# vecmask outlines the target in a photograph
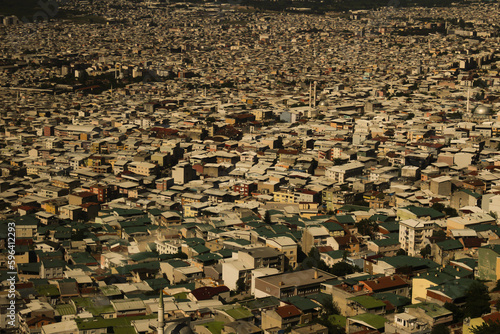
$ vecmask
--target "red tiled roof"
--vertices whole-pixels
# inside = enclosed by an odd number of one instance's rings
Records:
[[[280,317],[284,319],[293,317],[300,316],[302,312],[296,307],[293,305],[284,305],[286,306],[278,307],[276,310],[276,311]]]
[[[317,247],[319,253],[324,253],[335,250],[330,246],[320,246],[322,247]]]
[[[230,291],[228,287],[226,286],[219,286],[217,287],[202,287],[195,289],[191,292],[196,299],[199,300],[208,300],[221,293]]]
[[[387,290],[387,289],[399,287],[408,285],[409,284],[400,277],[401,276],[395,275],[394,276],[390,276],[382,277],[372,280],[361,281],[369,290],[374,291]]]
[[[488,315],[483,316],[482,319],[486,322],[499,322],[500,324],[500,314],[499,312],[495,312]]]

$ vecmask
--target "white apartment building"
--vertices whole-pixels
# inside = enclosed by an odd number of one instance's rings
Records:
[[[406,250],[409,256],[414,256],[420,253],[420,250],[425,246],[422,242],[432,235],[433,231],[434,222],[430,221],[410,219],[399,221],[400,228],[399,235],[399,240],[402,249]]]

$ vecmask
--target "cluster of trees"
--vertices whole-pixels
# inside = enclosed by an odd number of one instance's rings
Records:
[[[446,216],[451,217],[457,217],[458,215],[458,214],[457,210],[448,206],[443,205],[442,203],[437,202],[432,205],[432,209],[434,209],[445,214]]]

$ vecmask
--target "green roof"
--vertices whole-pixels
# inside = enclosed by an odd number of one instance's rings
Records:
[[[114,326],[113,329],[113,333],[116,334],[137,334],[136,328],[130,325],[128,326]]]
[[[156,261],[150,261],[152,262],[147,262],[129,265],[127,265],[120,267],[115,267],[115,269],[118,273],[122,275],[131,273],[131,271],[136,270],[144,269],[153,270],[160,270],[160,263]]]
[[[197,256],[193,257],[196,259],[202,262],[217,261],[223,258],[221,255],[214,253],[208,253],[204,254],[201,254]]]
[[[213,334],[220,334],[225,324],[224,322],[218,321],[214,321],[206,323],[200,325],[206,328]]]
[[[300,296],[291,296],[293,297],[283,298],[283,301],[291,304],[295,306],[302,311],[307,311],[322,307],[320,305],[308,298]]]
[[[363,296],[359,296],[348,298],[348,299],[356,302],[366,309],[369,310],[377,308],[386,307],[385,303],[370,296],[365,295]]]
[[[440,285],[427,288],[429,290],[438,291],[454,300],[465,297],[466,294],[469,288],[474,281],[473,279],[468,279],[465,278],[446,282]]]
[[[488,231],[492,231],[496,234],[500,236],[500,226],[498,226],[487,224],[480,224],[476,225],[471,225],[467,227],[477,232]]]
[[[352,205],[348,204],[350,205],[345,205],[340,208],[339,211],[344,212],[362,211],[370,211],[370,208],[368,207],[356,205]]]
[[[395,307],[398,308],[411,304],[411,299],[404,296],[393,294],[395,293],[378,293],[373,295],[373,297],[381,301],[387,301]]]
[[[123,228],[135,226],[143,226],[148,225],[151,223],[151,219],[147,217],[141,217],[136,219],[124,221],[119,222],[120,226]]]
[[[477,268],[478,264],[477,260],[472,258],[460,258],[462,259],[453,260],[453,262],[459,262],[464,264],[470,268],[473,269]]]
[[[99,288],[104,296],[114,296],[121,295],[122,293],[118,287],[114,285],[106,285],[108,286],[103,286],[99,287]]]
[[[374,314],[368,313],[363,313],[365,314],[361,314],[348,318],[350,319],[367,326],[378,330],[382,329],[385,327],[385,323],[389,321],[388,320],[382,316]]]
[[[182,260],[175,259],[167,262],[170,265],[175,268],[188,267],[189,265],[188,263]]]
[[[36,291],[39,296],[44,296],[53,297],[60,296],[60,292],[57,286],[55,285],[47,284],[44,284],[40,285],[36,285],[35,288]]]
[[[72,261],[76,264],[83,264],[92,263],[96,263],[99,262],[88,253],[86,252],[76,252],[70,254]]]
[[[224,258],[228,258],[232,257],[233,251],[229,249],[222,249],[217,251],[217,254],[219,254]]]
[[[451,280],[455,279],[453,278],[455,277],[445,272],[443,272],[439,270],[428,270],[430,271],[424,273],[420,273],[413,277],[413,279],[425,279],[435,284],[439,285]]]
[[[333,325],[338,327],[345,328],[346,326],[346,321],[348,319],[344,316],[340,315],[331,315],[328,317],[328,321],[333,324]]]
[[[123,228],[123,232],[124,230],[128,235],[136,233],[146,233],[152,230],[158,229],[158,226],[154,225],[147,225],[143,226],[134,226]]]
[[[103,296],[99,296],[97,297],[75,297],[71,299],[76,307],[80,307],[84,308],[89,312],[95,317],[96,317],[102,314],[113,313],[114,309],[110,302],[108,298]]]
[[[332,302],[332,295],[324,293],[319,292],[319,293],[311,295],[308,295],[306,298],[313,300],[319,303],[324,306],[325,305],[330,302]]]
[[[230,316],[236,320],[241,320],[253,317],[253,315],[249,310],[245,308],[240,306],[241,307],[236,307],[224,309],[225,312]]]
[[[137,209],[127,209],[115,208],[117,209],[113,209],[113,212],[119,216],[128,216],[141,215],[145,213],[141,210]]]
[[[176,299],[175,300],[179,302],[179,301],[183,301],[188,300],[187,295],[188,297],[188,293],[186,292],[181,292],[176,294],[175,294],[172,296]]]
[[[481,194],[474,192],[468,189],[461,189],[461,191],[471,196],[472,196],[477,199],[481,198],[482,196]]]
[[[276,225],[268,227],[277,234],[286,234],[290,232],[291,230],[287,226],[283,225]]]
[[[76,314],[76,311],[73,305],[67,304],[60,304],[55,306],[55,310],[62,316],[67,315]]]
[[[148,210],[147,210],[150,214],[154,216],[158,216],[161,215],[161,214],[163,211],[159,209],[150,209]]]
[[[152,289],[156,291],[156,290],[163,289],[169,285],[171,283],[165,278],[158,278],[154,279],[148,279],[144,280]]]
[[[436,210],[432,208],[424,207],[410,206],[406,206],[408,207],[404,207],[404,209],[408,210],[414,214],[418,217],[423,217],[428,216],[432,219],[435,219],[445,217],[445,214]]]
[[[129,256],[132,260],[138,262],[147,260],[154,261],[158,260],[158,254],[154,252],[138,252],[140,253],[130,254]]]
[[[399,223],[394,221],[388,221],[390,222],[385,222],[378,225],[386,229],[387,231],[392,232],[398,232],[400,228]]]
[[[415,304],[406,306],[406,308],[419,308],[425,311],[425,313],[429,316],[433,318],[436,318],[452,314],[452,312],[445,308],[437,304],[431,303],[417,303],[419,304]]]
[[[16,226],[27,225],[38,225],[39,221],[39,219],[34,215],[36,214],[27,214],[27,215],[15,217],[8,220],[7,219],[8,222],[13,221],[16,223]]]
[[[400,256],[388,257],[384,257],[377,260],[382,261],[387,263],[396,268],[403,268],[407,267],[418,268],[426,268],[433,269],[439,267],[439,264],[431,260],[427,259],[413,257],[405,255],[398,255]]]
[[[210,252],[210,249],[205,246],[201,244],[199,244],[191,247],[193,251],[197,252],[198,254],[202,254]]]
[[[324,253],[322,253],[327,255],[333,259],[340,259],[344,257],[345,251],[343,250],[332,250],[334,251],[329,251]]]
[[[352,215],[339,215],[335,216],[338,222],[342,224],[354,224],[355,222],[355,220]]]
[[[31,263],[19,263],[17,264],[19,272],[21,272],[28,273],[26,272],[38,273],[40,272],[40,268],[41,264],[40,262],[35,262]]]
[[[343,227],[338,223],[330,221],[326,222],[325,221],[322,225],[327,228],[330,232],[337,231],[344,231]]]
[[[450,240],[446,240],[439,242],[436,243],[438,247],[445,251],[455,250],[459,249],[463,249],[463,245],[462,244],[459,240],[449,239]]]
[[[66,262],[64,260],[54,259],[50,259],[46,260],[43,260],[42,263],[45,268],[53,268],[64,267],[66,266]]]
[[[130,316],[124,317],[103,319],[102,317],[97,317],[81,319],[75,319],[78,329],[81,331],[96,329],[114,327],[112,328],[119,327],[127,327],[131,325],[131,321],[143,319],[153,319],[157,317],[157,315],[153,314],[152,315],[140,316]]]
[[[388,238],[384,239],[372,240],[372,242],[376,245],[380,247],[391,246],[397,245],[400,244],[399,241],[392,238]]]
[[[267,297],[255,299],[248,301],[240,302],[241,305],[251,310],[258,310],[258,309],[270,307],[275,306],[279,306],[281,301],[277,298],[273,296],[268,296],[270,297]]]

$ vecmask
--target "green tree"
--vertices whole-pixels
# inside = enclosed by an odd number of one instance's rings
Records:
[[[445,210],[445,205],[444,205],[441,203],[438,202],[434,203],[431,207],[431,208],[436,210],[440,212],[443,212],[444,208]]]
[[[358,223],[356,224],[358,229],[358,231],[360,234],[370,236],[372,239],[374,232],[375,232],[377,228],[377,224],[376,223],[371,221],[368,219],[363,219]]]
[[[407,252],[403,249],[399,249],[396,254],[398,256],[403,255],[407,255]]]
[[[432,328],[431,334],[449,334],[451,333],[449,328],[446,325],[442,324],[438,324]]]
[[[457,210],[448,206],[449,207],[446,207],[443,211],[444,214],[449,217],[457,217],[458,215],[458,214]]]
[[[321,260],[321,257],[319,252],[317,248],[313,247],[309,252],[307,256],[301,264],[297,269],[297,270],[301,270],[313,268],[313,267],[321,270],[329,272],[330,268],[327,266],[325,262]]]
[[[242,277],[238,279],[236,283],[237,288],[237,292],[240,293],[246,290],[246,286],[245,279],[246,278]]]
[[[463,309],[456,305],[448,302],[444,304],[444,307],[453,313],[453,322],[455,323],[459,323],[463,321],[464,317],[464,313]]]
[[[420,254],[423,258],[427,258],[431,255],[432,251],[432,250],[430,245],[426,245],[425,247],[421,249]]]
[[[465,296],[464,315],[471,318],[475,318],[487,313],[491,311],[489,302],[491,299],[488,292],[488,288],[482,282],[478,281],[474,281],[469,288]]]
[[[326,318],[327,320],[328,316],[336,314],[340,314],[340,311],[337,305],[332,300],[328,300],[323,306],[323,312],[322,317]]]
[[[271,224],[271,216],[269,211],[268,210],[265,212],[264,221],[266,224]]]
[[[339,262],[335,264],[330,268],[329,272],[337,276],[343,276],[351,274],[355,272],[355,267],[345,262]]]
[[[496,334],[500,333],[500,322],[496,321],[488,321],[479,326],[475,326],[471,328],[471,332],[474,334]]]

